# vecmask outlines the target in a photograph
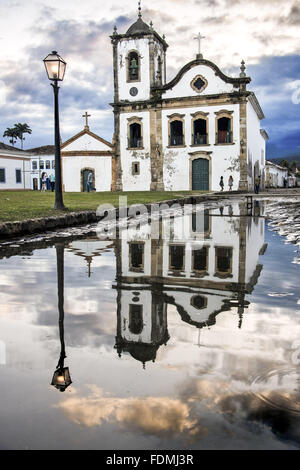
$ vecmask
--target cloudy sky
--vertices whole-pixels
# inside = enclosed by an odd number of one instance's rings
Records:
[[[24,149],[53,143],[53,94],[46,76],[42,60],[51,50],[57,50],[67,62],[67,72],[60,92],[61,120],[61,132],[63,141],[81,130],[84,123],[82,115],[86,110],[91,114],[90,123],[91,130],[111,141],[113,132],[113,120],[112,109],[109,104],[113,100],[112,85],[112,50],[109,36],[116,24],[120,33],[124,33],[137,18],[137,0],[120,1],[78,0],[28,0],[24,2],[17,0],[0,0],[0,140],[8,141],[2,138],[4,130],[18,122],[27,122],[33,130],[32,136],[26,136]],[[167,58],[169,81],[183,65],[194,58],[198,48],[193,36],[200,31],[204,35],[203,56],[219,65],[225,73],[235,76],[239,73],[239,64],[242,59],[246,60],[247,72],[252,78],[251,89],[256,92],[266,117],[262,125],[269,132],[268,158],[300,153],[300,0],[205,0],[142,0],[143,20],[149,23],[151,19],[157,32],[165,35],[169,46]]]

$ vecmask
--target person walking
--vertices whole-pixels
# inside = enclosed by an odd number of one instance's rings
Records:
[[[42,192],[46,191],[46,185],[47,177],[47,173],[45,172],[43,172],[41,180],[42,185],[41,186],[41,191],[44,191]]]
[[[259,194],[260,184],[260,178],[258,175],[255,179],[255,194]]]
[[[52,174],[50,176],[50,183],[51,191],[53,192],[55,188],[55,176],[56,175]]]
[[[221,176],[219,184],[221,189],[222,192],[224,188],[224,183],[223,176]]]
[[[228,181],[229,191],[232,191],[233,181],[233,179],[232,175],[230,175]]]
[[[93,188],[93,173],[91,172],[89,172],[87,179],[87,192],[90,192]]]

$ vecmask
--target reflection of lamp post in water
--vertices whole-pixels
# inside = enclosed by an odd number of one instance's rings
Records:
[[[59,324],[59,329],[61,348],[60,357],[53,376],[51,385],[52,385],[60,391],[64,392],[68,386],[72,383],[68,367],[64,367],[64,359],[66,358],[64,336],[64,245],[65,244],[61,243],[56,244],[57,266],[57,274],[58,296]]]

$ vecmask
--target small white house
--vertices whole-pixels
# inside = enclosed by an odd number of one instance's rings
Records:
[[[41,183],[44,173],[46,173],[46,182],[47,186],[46,189],[50,190],[50,176],[55,174],[55,147],[52,145],[48,145],[35,148],[27,150],[31,155],[31,163],[30,161],[31,169],[30,173],[31,177],[31,190],[40,190],[42,183]]]
[[[26,152],[16,149],[10,146],[6,146],[5,144],[1,144],[0,149],[0,190],[30,190],[30,155]]]
[[[63,190],[67,192],[83,192],[87,190],[87,178],[90,171],[93,176],[93,187],[98,191],[111,191],[112,185],[112,181],[114,177],[114,158],[113,145],[97,135],[91,132],[87,124],[83,130],[63,143],[61,147],[62,167]]]
[[[265,186],[268,188],[273,188],[284,187],[288,177],[288,169],[272,162],[267,160],[266,165],[266,177]]]

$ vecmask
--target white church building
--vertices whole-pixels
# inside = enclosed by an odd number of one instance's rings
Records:
[[[85,112],[86,123],[83,130],[63,143],[61,147],[62,169],[63,190],[67,192],[83,192],[87,190],[87,181],[89,173],[93,174],[93,187],[97,191],[112,191],[112,176],[114,172],[114,158],[113,145],[91,131],[88,124],[88,119],[89,115]]]
[[[229,176],[233,176],[233,190],[247,190],[253,187],[254,178],[259,175],[264,179],[266,132],[261,129],[260,122],[265,116],[254,93],[246,89],[252,78],[246,76],[244,61],[238,78],[227,77],[213,62],[203,58],[200,52],[200,34],[199,38],[199,52],[195,59],[183,66],[170,82],[166,82],[166,59],[168,44],[152,27],[144,22],[139,8],[138,20],[123,34],[119,34],[115,28],[111,38],[113,49],[114,89],[114,101],[112,105],[114,110],[115,175],[114,189],[126,191],[141,190],[220,190],[219,182],[222,175],[226,190]]]
[[[166,79],[166,60],[168,44],[153,28],[152,22],[149,26],[144,22],[139,8],[138,20],[123,34],[119,34],[115,26],[111,39],[113,48],[114,98],[112,105],[114,116],[114,133],[113,144],[90,131],[88,123],[89,114],[85,113],[86,123],[83,130],[62,144],[63,191],[86,191],[87,176],[92,171],[94,188],[98,191],[154,191],[189,190],[218,191],[221,175],[224,182],[224,190],[228,189],[228,178],[233,177],[233,190],[252,190],[256,176],[260,176],[263,187],[265,178],[265,151],[268,135],[260,126],[264,114],[254,93],[246,89],[252,78],[246,76],[243,60],[239,77],[233,78],[224,74],[215,63],[203,58],[200,52],[201,35],[199,34],[199,51],[195,59],[183,66],[169,83]]]

